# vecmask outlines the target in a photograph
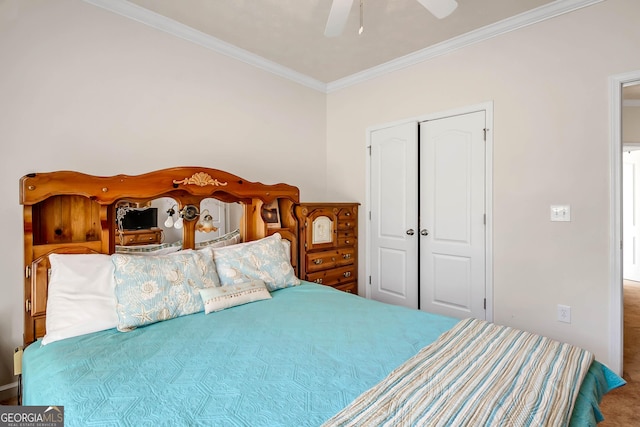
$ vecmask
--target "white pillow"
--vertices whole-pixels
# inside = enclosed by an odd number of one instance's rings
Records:
[[[46,334],[42,341],[42,346],[63,339],[116,327],[118,320],[116,309],[114,268],[109,255],[99,254],[50,254],[49,259],[51,266],[51,275],[49,280],[46,319]]]

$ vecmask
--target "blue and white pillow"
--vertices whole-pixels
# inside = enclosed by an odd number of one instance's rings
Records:
[[[153,256],[141,256],[113,254],[112,261],[114,265],[115,289],[117,304],[118,324],[117,328],[121,331],[128,331],[138,327],[202,311],[204,307],[199,292],[203,288],[219,286],[220,282],[210,252],[186,250],[167,255]]]
[[[296,276],[291,264],[280,234],[276,233],[268,237],[258,240],[220,248],[212,248],[216,269],[222,285],[232,285],[253,280],[262,280],[270,291],[299,285],[300,281]]]

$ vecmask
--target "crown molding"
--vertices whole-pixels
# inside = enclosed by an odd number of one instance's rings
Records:
[[[194,43],[218,53],[238,60],[284,78],[321,92],[326,92],[326,84],[315,79],[238,47],[159,14],[124,0],[83,0],[86,2],[112,12]]]
[[[461,35],[418,51],[354,74],[327,84],[327,93],[339,90],[425,61],[454,51],[462,48],[533,24],[604,1],[602,0],[557,0],[548,4]]]
[[[570,12],[604,1],[605,0],[557,0],[532,10],[464,34],[418,51],[329,83],[325,83],[240,48],[125,0],[83,0],[83,1],[192,42],[223,55],[228,56],[276,75],[324,93],[330,93],[425,61],[482,41]]]

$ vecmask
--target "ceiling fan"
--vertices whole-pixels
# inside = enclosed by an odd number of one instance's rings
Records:
[[[348,18],[353,2],[353,0],[333,0],[325,30],[325,36],[330,37],[335,37],[341,34]],[[416,0],[437,18],[442,19],[448,16],[457,8],[458,4],[456,0]],[[361,25],[360,32],[362,32],[362,0],[361,1]]]

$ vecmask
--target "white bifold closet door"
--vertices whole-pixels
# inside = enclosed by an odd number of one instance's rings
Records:
[[[374,131],[371,136],[371,224],[370,229],[371,295],[373,299],[459,318],[470,317],[485,318],[485,146],[485,111],[480,111],[419,123],[410,123]]]
[[[409,123],[375,131],[371,135],[370,188],[370,245],[371,297],[376,300],[392,304],[418,308],[418,252],[417,237],[418,215],[418,123]]]

